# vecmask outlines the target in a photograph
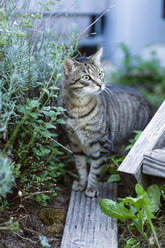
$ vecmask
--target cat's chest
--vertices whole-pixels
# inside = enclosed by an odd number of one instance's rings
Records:
[[[90,143],[90,139],[91,139],[90,135],[86,129],[86,123],[83,121],[68,119],[66,122],[66,128],[69,134],[71,140],[75,143],[86,153],[88,153],[88,144]]]

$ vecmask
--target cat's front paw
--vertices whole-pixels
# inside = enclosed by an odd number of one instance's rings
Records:
[[[77,181],[76,180],[73,184],[72,189],[76,191],[83,191],[85,189],[86,185],[87,184],[82,184],[81,182]]]
[[[94,197],[97,196],[95,197],[99,196],[100,193],[98,189],[94,189],[90,187],[88,187],[85,191],[85,195],[89,197]]]

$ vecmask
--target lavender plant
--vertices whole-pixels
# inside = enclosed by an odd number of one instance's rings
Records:
[[[51,35],[46,35],[46,31],[35,39],[31,29],[35,18],[41,18],[40,14],[32,15],[29,13],[24,14],[17,11],[16,3],[11,0],[5,2],[7,3],[0,6],[0,142],[0,147],[1,151],[0,158],[2,162],[2,169],[0,169],[0,176],[5,174],[6,182],[6,190],[1,189],[4,195],[9,189],[10,182],[14,180],[11,170],[11,165],[4,160],[2,155],[8,156],[12,160],[15,165],[15,176],[17,179],[16,190],[22,190],[24,194],[35,191],[41,191],[46,188],[51,190],[59,176],[64,173],[63,165],[59,158],[64,152],[60,150],[56,140],[58,135],[56,130],[58,123],[62,124],[64,122],[58,117],[63,109],[56,106],[56,103],[61,75],[62,64],[66,56],[72,55],[75,52],[77,43],[76,39],[77,35],[75,29],[66,42],[58,42],[51,39]]]

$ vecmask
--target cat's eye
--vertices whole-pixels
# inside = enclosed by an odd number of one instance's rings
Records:
[[[98,76],[101,78],[104,76],[103,72],[99,72]]]
[[[88,75],[85,75],[82,77],[85,81],[88,81],[92,78]]]

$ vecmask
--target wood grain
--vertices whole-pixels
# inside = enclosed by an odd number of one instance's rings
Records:
[[[158,177],[165,178],[165,150],[163,149],[157,149],[150,151],[144,154],[143,162],[143,166],[142,171],[144,174],[156,176]]]
[[[76,192],[72,190],[70,202],[66,220],[61,247],[62,248],[103,248],[107,248],[111,247],[116,248],[118,247],[117,234],[117,221],[114,219],[104,215],[101,211],[99,205],[99,201],[104,198],[108,198],[116,200],[117,194],[117,185],[114,183],[106,184],[108,183],[99,183],[100,192],[100,196],[97,198],[90,198],[85,196],[84,192]]]

